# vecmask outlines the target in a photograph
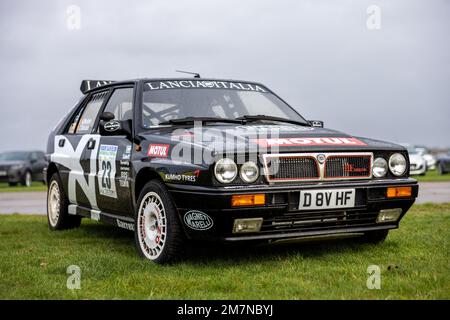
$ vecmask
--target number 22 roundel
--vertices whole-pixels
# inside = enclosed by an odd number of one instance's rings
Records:
[[[100,145],[98,157],[98,169],[99,167],[98,178],[99,192],[100,194],[108,197],[117,198],[116,185],[115,187],[116,164],[116,157],[118,149],[118,146],[112,145]]]

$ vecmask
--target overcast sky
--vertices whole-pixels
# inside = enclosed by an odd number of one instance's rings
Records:
[[[80,96],[79,86],[82,79],[126,79],[140,77],[177,77],[176,68],[199,72],[203,77],[226,78],[260,81],[284,98],[307,118],[324,120],[326,126],[357,135],[397,142],[408,142],[437,147],[450,147],[450,56],[449,52],[450,0],[419,1],[407,0],[366,1],[362,0],[294,1],[236,1],[228,0],[152,1],[34,1],[0,0],[0,150],[37,148],[44,149],[49,132]],[[80,29],[73,11],[66,12],[72,4],[80,9]],[[366,9],[373,4],[379,7],[381,20],[371,11]]]

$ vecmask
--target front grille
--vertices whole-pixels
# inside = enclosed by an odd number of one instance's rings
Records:
[[[270,180],[275,181],[305,180],[312,180],[319,179],[320,175],[318,166],[315,158],[308,156],[297,156],[293,157],[289,156],[281,156],[277,157],[273,157],[266,160],[266,166],[268,169],[268,176]]]
[[[325,167],[324,178],[337,178],[360,177],[371,177],[371,155],[347,155],[343,156],[339,155],[333,155],[328,157],[325,163]]]
[[[359,227],[373,225],[376,221],[379,212],[371,212],[355,210],[356,211],[337,211],[321,212],[299,213],[288,214],[264,219],[260,232],[283,231],[315,231],[337,229],[348,227]]]
[[[371,170],[373,154],[366,152],[364,153],[297,153],[275,154],[267,154],[263,155],[264,171],[268,182],[273,183],[304,181],[333,180],[344,179],[342,180],[361,179],[366,179],[372,176]]]

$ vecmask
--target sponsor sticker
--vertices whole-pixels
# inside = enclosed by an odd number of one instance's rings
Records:
[[[119,219],[116,219],[116,222],[118,227],[132,231],[134,231],[134,225],[133,223],[125,222]]]
[[[185,213],[184,217],[184,221],[187,226],[193,230],[202,231],[210,229],[213,225],[213,221],[212,218],[205,213],[200,211],[194,210],[192,210]]]
[[[173,181],[192,182],[196,182],[197,179],[200,173],[200,170],[196,170],[192,172],[188,172],[181,174],[165,174],[165,180],[168,181]]]
[[[117,198],[116,185],[115,186],[116,164],[116,157],[118,149],[118,146],[114,145],[100,145],[98,158],[99,168],[98,176],[99,190],[100,194],[108,197]]]
[[[170,80],[168,81],[155,81],[147,82],[145,88],[146,91],[158,90],[171,89],[187,89],[198,88],[221,89],[229,89],[234,90],[249,91],[262,92],[264,93],[269,91],[263,86],[257,84],[240,82],[222,81],[214,81],[192,80]]]
[[[148,150],[147,155],[152,157],[167,158],[168,156],[169,149],[169,145],[167,144],[150,144]]]
[[[104,125],[105,132],[106,131],[110,132],[117,131],[119,128],[120,130],[120,123],[118,121],[114,120],[107,122]]]
[[[295,137],[293,138],[284,138],[262,139],[256,139],[253,141],[264,147],[281,146],[366,146],[367,144],[355,138],[337,137],[327,137],[307,138]]]

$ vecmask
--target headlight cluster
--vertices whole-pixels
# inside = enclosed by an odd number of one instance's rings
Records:
[[[219,182],[224,183],[231,183],[237,177],[238,173],[238,167],[234,161],[228,158],[222,158],[216,162],[214,169],[215,176]],[[257,164],[252,161],[245,162],[240,168],[239,173],[242,180],[247,183],[253,183],[258,179],[259,175],[259,168]]]
[[[389,169],[392,174],[396,176],[401,176],[405,173],[407,165],[406,159],[403,155],[399,153],[394,153],[396,154],[391,155],[388,162],[383,158],[379,157],[375,159],[373,164],[372,173],[374,177],[379,178],[386,176]]]

